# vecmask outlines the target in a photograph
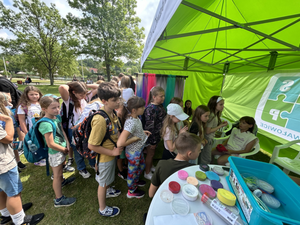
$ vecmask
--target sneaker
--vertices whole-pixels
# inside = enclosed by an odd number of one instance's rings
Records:
[[[145,186],[146,182],[147,181],[141,180],[140,180],[135,184],[140,187],[141,187]]]
[[[25,166],[20,160],[18,163],[18,168],[21,170],[26,168],[26,164]]]
[[[106,191],[106,198],[117,197],[121,194],[121,191],[119,190],[117,190],[111,187],[108,187]]]
[[[25,215],[23,222],[23,223],[20,224],[22,225],[34,225],[39,223],[44,217],[44,213],[39,213],[41,214],[29,215]],[[14,225],[14,223],[11,224]]]
[[[151,172],[153,172],[154,173],[156,168],[153,166],[151,168]]]
[[[145,172],[144,173],[144,178],[149,179],[147,180],[151,180],[153,175],[150,171],[148,174]]]
[[[128,189],[127,198],[140,198],[144,197],[145,193],[144,191],[136,189],[133,193],[130,193],[130,192]]]
[[[85,169],[81,170],[80,169],[79,173],[82,177],[86,179],[90,177],[92,175]]]
[[[62,207],[69,206],[73,205],[76,201],[76,198],[70,198],[63,196],[62,196],[61,200],[57,202],[56,198],[55,200],[54,198],[54,207]]]
[[[5,224],[9,223],[12,219],[11,216],[5,217],[6,216],[2,216],[0,217],[1,219],[1,224]],[[31,208],[32,207],[32,203],[30,202],[31,203],[27,203],[22,206],[22,207],[24,211],[24,212]]]
[[[73,164],[74,160],[74,158],[69,158],[67,164],[65,165],[70,166]]]
[[[74,182],[75,178],[76,177],[70,177],[68,178],[63,180],[62,185],[61,183],[61,187],[63,187]]]
[[[122,179],[126,181],[127,181],[127,172],[123,171],[122,172],[118,172],[118,176]]]
[[[63,169],[63,173],[67,172],[71,172],[75,171],[75,168],[67,165],[68,164],[66,164]]]
[[[114,206],[112,207],[110,207],[106,206],[106,211],[103,213],[102,214],[100,210],[98,210],[98,211],[100,215],[108,217],[112,217],[116,216],[120,213],[120,209],[119,208]]]

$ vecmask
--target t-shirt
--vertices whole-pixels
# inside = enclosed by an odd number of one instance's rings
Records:
[[[130,88],[126,88],[128,89],[123,89],[122,94],[122,96],[125,101],[126,103],[130,97],[134,96],[134,93],[132,89]]]
[[[69,120],[68,128],[69,126],[69,128],[73,127],[73,123],[75,126],[76,121],[78,120],[84,109],[87,104],[88,104],[86,100],[85,99],[81,99],[80,102],[81,108],[75,109],[75,107],[74,105],[73,112],[74,116],[73,117],[73,121]],[[67,101],[62,101],[65,103],[66,107],[66,111],[68,114],[69,110],[70,96]],[[92,92],[87,95],[87,99],[91,99],[93,97],[93,93]]]
[[[126,151],[132,152],[141,151],[142,146],[144,145],[148,137],[143,131],[142,123],[141,122],[139,118],[128,117],[130,118],[126,119],[124,126],[124,130],[125,130],[131,133],[128,138],[128,139],[134,137],[134,136],[137,137],[141,138],[141,140],[134,142],[126,147]]]
[[[147,144],[154,145],[155,145],[161,140],[160,131],[162,127],[164,118],[167,114],[163,106],[164,105],[159,105],[149,104],[146,108],[143,115],[143,119],[145,122],[144,126],[144,130],[146,130],[152,133],[148,138],[147,140]]]
[[[236,150],[236,151],[245,149],[247,144],[257,138],[256,137],[253,133],[252,133],[248,131],[246,132],[241,132],[240,129],[234,128],[233,128],[226,147],[231,150]]]
[[[106,122],[104,118],[100,115],[95,115],[92,120],[91,125],[91,132],[88,141],[89,144],[97,146],[100,146],[104,137],[106,133]],[[118,117],[115,115],[112,117],[106,112],[109,116],[111,123],[111,127],[108,129],[112,131],[111,138],[114,142],[117,142],[118,138]],[[106,162],[108,162],[115,159],[115,157],[102,154],[100,154],[100,161],[101,163]],[[103,143],[102,147],[108,149],[113,150],[115,146],[109,139]],[[103,106],[101,109],[105,111]]]
[[[64,137],[61,122],[61,117],[57,116],[54,120],[53,118],[52,120],[56,126],[56,135],[54,138],[54,142],[59,145],[63,147],[66,147],[67,145],[66,141]],[[43,136],[47,133],[53,133],[53,129],[52,125],[48,122],[41,122],[38,129]],[[53,149],[49,148],[48,153],[51,154],[55,154],[59,152]],[[46,143],[45,136],[44,138],[44,142]]]
[[[154,173],[152,177],[151,182],[153,185],[158,187],[159,186],[170,176],[177,171],[186,167],[193,166],[193,164],[192,164],[187,161],[182,161],[171,159],[167,159],[169,160],[160,160],[157,165]]]
[[[32,118],[37,117],[39,117],[40,116],[41,108],[40,104],[38,103],[34,104],[30,104],[32,105],[28,106],[28,110],[26,122],[26,126],[28,124],[29,127],[28,132],[29,130],[32,126],[33,125],[32,122]],[[25,114],[25,111],[24,111],[22,106],[20,104],[18,108],[17,114]]]
[[[164,137],[163,136],[164,142],[164,146],[168,151],[169,149],[167,145],[167,141],[172,140],[170,141],[175,142],[176,139],[178,135],[176,131],[175,130],[175,134],[174,136],[174,132],[172,136],[171,131],[169,127],[166,127],[166,131]],[[177,154],[177,152],[176,148],[173,152]]]
[[[209,117],[209,119],[207,123],[206,127],[213,128],[217,127],[218,125],[218,118],[215,114],[211,113]],[[212,140],[214,138],[215,132],[209,134],[205,134],[205,138],[208,140]]]
[[[190,127],[189,132],[194,134],[199,135],[199,127],[197,123],[195,122],[193,122]]]
[[[17,166],[13,149],[12,150],[11,144],[6,144],[0,143],[0,174],[3,174],[7,172]],[[0,140],[4,139],[7,135],[6,131],[5,131],[1,125],[0,126]]]

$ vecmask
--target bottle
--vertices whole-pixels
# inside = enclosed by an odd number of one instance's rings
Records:
[[[242,225],[247,224],[242,220],[240,216],[238,216],[232,212],[229,208],[224,205],[219,204],[219,201],[215,199],[213,200],[210,199],[206,193],[204,193],[201,198],[202,203],[204,204],[223,220],[226,224],[231,225]]]
[[[28,146],[30,151],[34,153],[35,152],[38,150],[37,146],[35,144],[34,145],[30,139],[29,141],[27,141]]]

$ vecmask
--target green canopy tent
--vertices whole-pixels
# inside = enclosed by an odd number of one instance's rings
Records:
[[[295,117],[297,111],[300,116],[299,98],[289,97],[292,95],[298,97],[297,89],[300,90],[300,73],[298,73],[300,66],[300,39],[299,35],[300,27],[300,0],[291,0],[287,2],[276,0],[254,0],[250,1],[238,0],[161,0],[148,36],[141,61],[143,72],[148,73],[180,75],[189,75],[185,85],[184,100],[191,99],[194,107],[200,104],[206,104],[211,96],[221,94],[226,98],[223,116],[235,121],[243,115],[254,116],[259,126],[259,135],[261,146],[266,150],[271,152],[275,144],[300,138],[300,130],[295,126],[300,123]],[[292,79],[294,84],[289,86],[284,90],[291,92],[276,93],[275,88],[282,89],[284,84]],[[285,104],[287,99],[280,99],[282,105],[275,101],[274,92],[277,96],[285,95],[294,100]],[[278,142],[270,142],[270,138]],[[287,155],[295,154],[290,151]],[[274,105],[280,105],[278,109]]]

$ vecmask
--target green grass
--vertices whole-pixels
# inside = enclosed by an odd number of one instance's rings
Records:
[[[33,81],[32,85],[36,86],[35,85],[34,81],[35,82],[40,82],[41,85],[50,85],[50,80],[48,79],[44,80],[38,79],[32,79],[32,83]],[[70,80],[54,80],[54,84],[59,85],[64,84],[68,82],[70,82]],[[25,82],[25,79],[17,78],[13,78],[12,81],[13,83],[17,83],[18,80],[20,80],[24,82]],[[19,85],[18,83],[19,88],[25,86],[24,88],[27,86],[25,85]],[[40,86],[39,84],[38,87]]]

